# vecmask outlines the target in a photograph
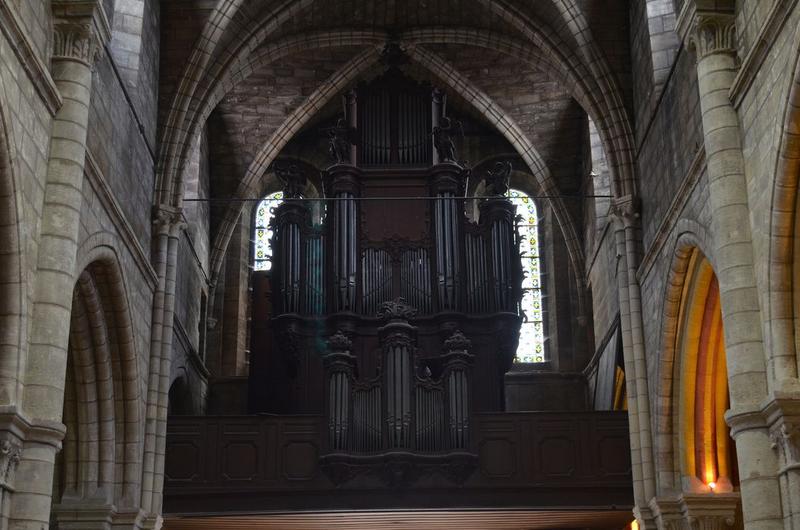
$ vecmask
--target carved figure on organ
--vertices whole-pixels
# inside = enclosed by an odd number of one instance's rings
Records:
[[[284,191],[284,197],[288,199],[297,198],[301,197],[306,186],[307,182],[306,177],[296,164],[292,164],[287,166],[275,165],[273,169],[277,177],[282,183]]]
[[[488,194],[494,196],[500,197],[504,196],[508,193],[509,187],[510,174],[512,169],[511,163],[507,161],[502,161],[496,163],[493,169],[487,171],[487,174],[485,180]]]
[[[340,118],[337,122],[336,126],[327,129],[329,141],[329,154],[332,160],[337,164],[351,164],[350,156],[351,147],[355,142],[355,132],[353,128],[348,125],[344,118]]]
[[[440,162],[456,162],[456,151],[454,139],[455,134],[458,133],[463,135],[463,131],[461,122],[457,120],[453,120],[448,117],[441,117],[441,125],[435,126],[433,129],[434,147],[436,148]]]

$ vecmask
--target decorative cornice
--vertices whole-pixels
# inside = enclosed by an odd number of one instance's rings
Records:
[[[126,248],[132,256],[143,277],[153,291],[159,282],[156,273],[149,260],[147,255],[138,240],[132,227],[128,221],[91,152],[87,147],[86,156],[85,172],[89,182],[99,199],[102,206],[116,229]]]
[[[676,193],[655,234],[653,241],[646,251],[645,255],[637,271],[637,278],[640,282],[648,276],[661,253],[664,246],[669,240],[670,235],[702,175],[702,171],[705,166],[705,149],[702,145],[696,153],[683,180]]]
[[[37,93],[52,117],[62,105],[63,100],[46,64],[42,61],[31,42],[27,32],[23,28],[9,2],[0,0],[0,29],[34,87]]]
[[[720,2],[708,0],[686,0],[677,21],[676,28],[687,47],[696,51],[698,60],[710,55],[719,53],[736,54],[736,36],[734,7],[732,2]]]
[[[53,60],[73,60],[92,66],[99,57],[110,37],[110,27],[100,0],[87,0],[83,1],[69,0],[53,0],[52,5],[54,19],[53,28],[54,32],[53,51]]]
[[[730,428],[730,436],[735,440],[740,433],[751,430],[765,430],[767,426],[762,410],[750,410],[738,411],[731,409],[724,414],[726,423]]]
[[[789,18],[789,14],[793,11],[798,0],[785,0],[774,3],[767,17],[766,22],[762,25],[755,42],[744,59],[729,91],[729,97],[735,108],[739,108],[757,76],[766,62],[766,58]]]

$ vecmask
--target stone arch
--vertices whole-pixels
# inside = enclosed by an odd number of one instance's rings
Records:
[[[693,253],[698,252],[708,261],[713,270],[713,261],[710,257],[711,241],[703,227],[694,221],[682,219],[677,223],[664,297],[663,310],[661,318],[660,346],[658,359],[655,397],[657,404],[654,408],[656,411],[654,445],[657,487],[660,493],[681,490],[679,451],[676,444],[675,417],[675,388],[676,358],[678,350],[677,340],[680,326],[681,307],[684,302],[684,290]]]
[[[116,506],[119,511],[137,508],[140,500],[143,414],[137,356],[126,289],[119,261],[112,247],[102,244],[112,236],[106,234],[95,234],[86,241],[79,252],[83,262],[73,293],[66,378],[63,421],[68,429],[64,440],[58,491],[54,498],[54,516],[61,521],[70,520],[90,500]]]
[[[0,328],[2,332],[0,339],[0,404],[11,405],[16,403],[21,393],[22,378],[20,374],[23,336],[25,327],[25,287],[21,229],[16,181],[12,155],[13,151],[10,135],[11,128],[7,124],[3,105],[0,103],[0,249]]]
[[[213,13],[200,40],[201,46],[193,51],[179,85],[165,125],[163,145],[167,148],[159,155],[156,192],[157,202],[181,204],[182,173],[191,138],[215,104],[211,94],[219,88],[222,79],[234,80],[248,75],[253,69],[248,65],[239,67],[249,52],[267,39],[270,33],[289,17],[313,4],[313,0],[293,3],[270,12],[243,29],[229,46],[230,50],[223,55],[225,60],[211,58],[227,25],[240,6],[240,0],[228,0],[221,3]],[[579,55],[563,52],[566,45],[554,31],[537,25],[501,0],[481,0],[488,6],[523,33],[537,46],[543,47],[540,60],[563,71],[573,80],[566,85],[573,89],[581,89],[592,104],[590,113],[601,127],[601,134],[613,164],[617,195],[634,194],[633,163],[633,137],[621,96],[603,56],[589,36],[583,15],[573,2],[557,2],[558,8],[565,4],[561,11],[582,52],[589,57],[588,66]],[[354,35],[370,33],[381,41],[385,41],[385,33],[380,31],[356,32],[349,31],[323,32],[317,36],[331,45],[344,45]],[[467,38],[475,38],[485,32],[470,27],[462,31]],[[527,55],[535,54],[532,46],[526,46]]]
[[[494,102],[447,63],[434,54],[418,45],[409,50],[410,58],[457,92],[500,132],[514,148],[532,172],[542,193],[553,196],[549,201],[564,234],[571,260],[578,271],[584,270],[584,257],[574,223],[563,202],[543,160],[529,140],[513,120],[506,116]],[[327,101],[353,81],[362,72],[373,65],[378,57],[378,48],[372,48],[360,53],[344,66],[316,91],[286,119],[283,125],[273,133],[272,137],[256,155],[239,185],[235,196],[241,198],[252,198],[254,185],[267,170],[272,161],[286,144],[311,118],[315,109],[321,108]],[[241,212],[241,203],[232,203],[228,209],[218,231],[210,265],[212,283],[216,280],[227,245]],[[580,276],[579,291],[585,290],[585,283]]]
[[[772,187],[770,224],[769,231],[769,257],[767,268],[769,290],[766,314],[765,350],[768,356],[769,377],[780,386],[780,379],[797,378],[800,373],[800,358],[797,354],[800,324],[798,306],[800,302],[800,279],[797,274],[800,267],[797,258],[800,247],[800,217],[797,212],[800,207],[800,195],[797,190],[800,185],[800,49],[796,45],[795,62],[787,95],[779,137],[779,144]]]

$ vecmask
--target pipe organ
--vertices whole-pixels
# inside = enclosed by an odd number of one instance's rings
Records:
[[[397,68],[390,68],[386,74],[346,94],[345,116],[329,134],[336,162],[323,173],[325,212],[321,225],[313,224],[308,202],[290,197],[275,208],[273,219],[272,315],[254,313],[253,337],[270,337],[270,344],[252,344],[250,408],[255,412],[323,413],[327,418],[328,446],[320,464],[336,482],[346,481],[358,474],[376,472],[387,481],[409,481],[421,469],[436,469],[455,481],[477,461],[470,435],[474,413],[503,410],[503,376],[512,364],[520,325],[521,273],[514,207],[503,195],[488,196],[480,202],[478,221],[469,221],[465,214],[465,197],[470,171],[455,161],[456,122],[445,115],[444,92],[405,78]],[[254,332],[268,326],[270,334]]]

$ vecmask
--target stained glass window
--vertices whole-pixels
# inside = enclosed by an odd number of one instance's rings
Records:
[[[283,192],[275,192],[259,202],[256,210],[254,232],[254,262],[253,267],[255,271],[264,270],[271,270],[272,251],[270,245],[273,232],[269,225],[271,220],[274,208],[278,206],[283,198]]]
[[[542,304],[541,277],[538,234],[538,217],[535,203],[526,193],[511,189],[507,194],[511,201],[517,208],[517,214],[523,218],[519,223],[520,245],[522,268],[524,275],[522,286],[523,294],[520,310],[523,318],[518,346],[514,362],[527,363],[538,363],[546,361]]]

